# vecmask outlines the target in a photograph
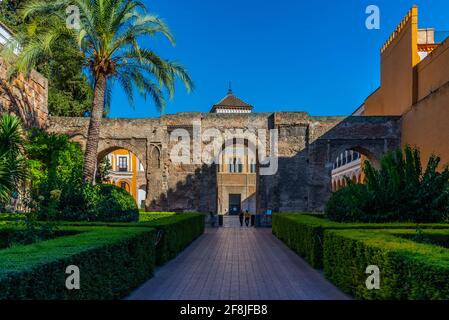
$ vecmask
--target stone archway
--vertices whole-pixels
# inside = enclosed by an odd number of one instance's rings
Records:
[[[238,211],[248,211],[253,214],[257,214],[259,209],[258,196],[259,173],[257,145],[251,138],[237,137],[226,140],[222,145],[218,156],[219,160],[215,167],[217,177],[216,194],[216,199],[217,213],[225,215],[238,214]]]
[[[271,114],[259,113],[240,115],[227,115],[186,113],[174,115],[165,115],[160,118],[136,119],[103,119],[100,138],[99,153],[119,147],[129,150],[137,155],[145,165],[146,177],[148,184],[146,207],[152,210],[197,210],[202,212],[217,211],[216,191],[217,178],[212,167],[196,163],[177,165],[170,160],[170,150],[178,141],[171,141],[171,135],[177,128],[183,128],[190,134],[194,133],[193,122],[200,123],[203,129],[216,129],[223,133],[227,130],[278,130],[278,171],[272,175],[257,175],[257,211],[262,212],[268,209],[275,211],[286,212],[322,211],[332,191],[331,172],[336,155],[345,150],[356,150],[366,155],[373,161],[378,161],[385,152],[400,147],[401,117],[311,117],[306,112],[288,113],[279,112]],[[49,132],[64,133],[74,138],[82,140],[87,136],[89,119],[85,118],[58,118],[50,117],[49,122]],[[267,152],[272,147],[267,144]]]
[[[143,184],[146,198],[147,197],[149,185],[146,142],[142,138],[140,142],[136,139],[101,139],[99,143],[97,159],[98,162],[110,154],[118,150],[126,150],[130,153],[129,157],[130,159],[132,154],[136,164],[132,160],[128,160],[129,165],[132,165],[132,169],[128,171],[132,172],[130,177],[121,178],[121,173],[112,173],[115,175],[119,175],[111,182],[123,188],[132,194],[135,199],[138,206],[141,207],[142,200],[140,198],[142,193],[140,190]],[[147,202],[145,198],[143,202]]]
[[[335,159],[341,154],[349,149],[357,152],[366,157],[375,167],[379,166],[380,160],[385,153],[400,147],[400,141],[396,138],[386,139],[388,138],[348,139],[334,138],[336,139],[319,139],[313,143],[310,154],[309,163],[309,203],[308,210],[312,212],[323,212],[325,204],[332,194],[332,172]],[[342,186],[346,186],[346,181],[342,179]]]

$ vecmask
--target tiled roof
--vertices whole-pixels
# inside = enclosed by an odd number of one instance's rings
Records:
[[[225,97],[219,102],[213,106],[211,112],[213,112],[218,108],[243,109],[248,110],[246,109],[252,110],[253,108],[254,107],[250,105],[237,97],[234,96],[232,90],[229,90],[229,91],[226,97]]]

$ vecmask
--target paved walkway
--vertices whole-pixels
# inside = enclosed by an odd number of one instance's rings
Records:
[[[237,228],[222,228],[218,229],[206,229],[205,233],[176,258],[157,270],[154,277],[137,289],[128,299],[141,300],[299,300],[303,299],[312,300],[347,299],[347,297],[315,270],[271,234],[271,229]]]

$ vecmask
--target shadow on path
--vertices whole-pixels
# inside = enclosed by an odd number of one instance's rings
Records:
[[[157,270],[154,277],[145,283],[127,298],[131,300],[332,300],[349,299],[346,295],[328,281],[316,270],[311,267],[302,259],[271,234],[271,229],[237,228],[222,228],[220,229],[206,229],[205,233],[176,258]]]

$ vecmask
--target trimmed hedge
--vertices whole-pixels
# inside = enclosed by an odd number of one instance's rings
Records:
[[[169,217],[177,214],[173,212],[140,212],[139,214],[139,218],[138,222],[142,223],[143,222],[150,222],[157,219]]]
[[[137,223],[105,223],[97,222],[93,223],[83,222],[74,222],[69,224],[76,226],[99,226],[122,227],[147,227],[156,229],[158,231],[157,235],[160,241],[156,247],[156,261],[157,265],[162,265],[174,257],[198,237],[204,233],[205,224],[204,215],[199,213],[181,213],[177,214],[157,213],[153,214],[145,214],[145,221]]]
[[[205,223],[204,215],[200,214],[180,214],[178,215],[145,223],[147,225],[162,231],[161,238],[156,248],[156,261],[157,265],[161,265],[173,258],[180,252],[186,248],[190,243],[204,233]]]
[[[155,230],[148,228],[119,228],[97,227],[62,227],[61,231],[82,232],[76,235],[63,237],[24,246],[15,246],[8,249],[0,250],[0,299],[36,299],[40,300],[57,299],[113,299],[122,298],[151,276],[154,268],[155,256],[154,246]],[[69,291],[65,286],[66,277],[65,270],[68,265],[77,265],[80,270],[80,281],[81,289]]]
[[[0,222],[7,221],[17,221],[25,219],[25,215],[24,214],[14,213],[0,213]]]
[[[417,223],[341,223],[335,222],[325,219],[323,215],[306,213],[302,214],[292,214],[278,213],[273,215],[273,234],[285,243],[290,248],[305,259],[315,268],[323,268],[323,252],[324,230],[341,229],[416,229]],[[420,224],[419,226],[424,229],[449,229],[449,224]]]
[[[422,300],[449,299],[449,250],[440,246],[418,243],[405,238],[412,237],[417,231],[406,230],[325,230],[324,235],[324,272],[327,278],[344,291],[359,299],[417,299]],[[369,265],[377,265],[380,269],[380,290],[368,290],[365,283],[368,276],[365,271]],[[427,237],[439,239],[445,238],[449,240],[449,230],[424,230]]]

